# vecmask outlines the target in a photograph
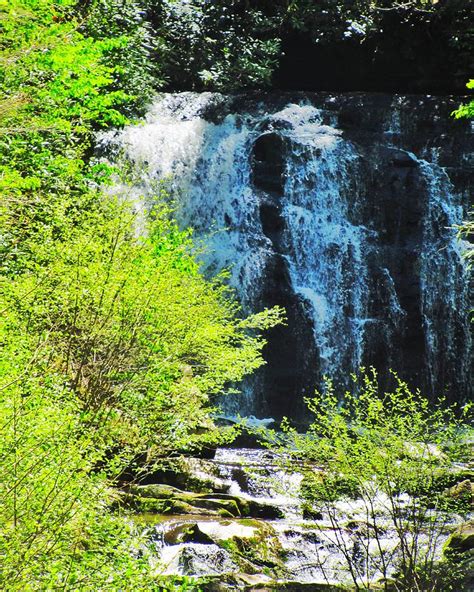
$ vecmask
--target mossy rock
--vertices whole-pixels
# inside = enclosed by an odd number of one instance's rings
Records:
[[[170,460],[163,460],[159,468],[148,474],[148,479],[190,492],[207,494],[214,493],[227,493],[229,489],[230,484],[221,479],[214,464],[204,459],[189,457],[182,457],[182,458]]]
[[[152,484],[148,485],[131,485],[120,495],[120,503],[136,511],[143,512],[154,512],[166,514],[173,514],[218,515],[236,517],[250,517],[271,519],[283,517],[281,509],[276,506],[265,504],[231,495],[219,493],[207,494],[201,494],[183,491],[171,486],[163,484]]]
[[[191,497],[183,499],[182,497],[170,497],[162,498],[144,497],[128,493],[124,493],[121,499],[121,504],[135,512],[144,513],[153,513],[165,515],[200,515],[211,516],[234,517],[238,510],[236,504],[231,503],[219,500],[197,500],[198,506]]]
[[[461,502],[465,502],[470,508],[474,508],[474,482],[468,480],[464,480],[451,487],[444,492],[444,495],[454,500]]]
[[[249,561],[256,565],[269,568],[272,570],[284,571],[284,566],[285,554],[277,535],[272,526],[267,523],[257,520],[240,520],[240,525],[245,528],[254,530],[250,536],[235,535],[231,538],[215,542],[219,545],[228,550],[237,563],[239,557]]]
[[[454,487],[458,484],[467,480],[473,482],[474,482],[474,469],[467,466],[460,468],[452,468],[441,472],[437,475],[434,476],[433,482],[430,488],[431,491],[439,492],[443,492],[450,488]]]
[[[444,553],[447,557],[459,556],[467,554],[472,555],[474,554],[474,519],[462,525],[453,532],[445,544]]]
[[[259,520],[249,519],[240,520],[208,520],[185,524],[181,523],[171,528],[165,536],[168,544],[190,543],[213,544],[217,545],[228,552],[233,560],[244,573],[257,574],[266,568],[271,575],[283,572],[285,555],[277,534],[271,525]]]
[[[150,484],[148,485],[131,485],[126,489],[127,493],[141,497],[161,499],[170,499],[182,495],[184,492],[172,486],[164,484]]]

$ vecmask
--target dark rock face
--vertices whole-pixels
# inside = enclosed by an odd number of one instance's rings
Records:
[[[320,385],[324,374],[330,375],[341,389],[349,385],[349,374],[365,364],[377,367],[383,387],[391,384],[390,368],[429,397],[445,394],[452,400],[463,400],[471,396],[470,377],[472,368],[468,276],[452,226],[461,222],[470,205],[474,169],[473,138],[469,122],[454,121],[449,115],[461,100],[452,98],[356,94],[278,94],[245,96],[199,95],[186,93],[163,98],[148,126],[127,130],[119,140],[130,158],[142,167],[146,159],[145,183],[173,174],[172,190],[181,204],[180,217],[183,225],[193,225],[198,236],[206,237],[209,251],[204,260],[210,273],[231,266],[233,282],[247,312],[278,304],[287,308],[288,323],[269,332],[265,355],[268,364],[245,387],[242,397],[227,402],[229,412],[305,419],[303,398]]]
[[[400,126],[392,138],[392,146],[386,147],[374,128],[370,138],[352,124],[348,126],[347,133],[356,143],[362,158],[361,170],[367,194],[359,214],[364,222],[377,233],[369,252],[369,317],[377,321],[366,330],[363,361],[382,370],[382,380],[389,381],[382,369],[391,367],[430,397],[445,393],[452,399],[470,397],[469,374],[472,367],[470,327],[468,321],[468,275],[461,260],[456,256],[450,219],[454,208],[469,207],[469,196],[472,189],[472,134],[449,119],[450,100],[428,99],[401,99]],[[374,97],[372,106],[383,106],[383,97]],[[398,305],[390,303],[396,293]],[[433,163],[442,168],[442,174],[434,167]]]

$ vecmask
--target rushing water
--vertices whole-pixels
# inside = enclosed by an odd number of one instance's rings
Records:
[[[124,164],[130,172],[126,190],[138,199],[145,213],[163,185],[176,202],[180,224],[194,227],[196,236],[205,242],[204,266],[209,273],[230,268],[230,280],[247,312],[277,303],[286,306],[289,318],[289,329],[270,337],[267,369],[244,387],[244,396],[227,402],[229,412],[301,415],[301,395],[309,393],[325,374],[343,386],[348,375],[364,364],[375,364],[383,373],[392,367],[431,396],[447,390],[449,396],[460,398],[468,396],[471,344],[468,319],[467,274],[453,228],[463,218],[463,190],[454,186],[434,144],[438,137],[421,146],[416,136],[417,116],[401,97],[370,112],[371,102],[354,98],[356,114],[346,114],[347,104],[336,96],[280,98],[242,101],[212,93],[164,95],[153,104],[144,123],[102,136],[102,144],[111,158]],[[426,114],[435,102],[417,106]]]
[[[272,579],[293,584],[288,589],[298,591],[303,584],[353,584],[353,576],[360,582],[375,582],[394,573],[400,558],[399,538],[395,528],[396,520],[402,516],[410,523],[410,517],[404,515],[404,508],[411,506],[409,495],[397,496],[390,500],[381,493],[355,499],[345,498],[335,502],[318,504],[320,512],[310,518],[304,514],[300,494],[303,475],[301,470],[288,470],[281,458],[266,449],[217,449],[215,458],[211,461],[202,461],[201,471],[208,471],[208,478],[218,479],[220,489],[224,483],[230,495],[280,508],[282,515],[279,519],[245,519],[198,515],[161,517],[147,528],[147,536],[156,558],[156,572],[165,575],[182,575],[194,577],[211,576],[225,577],[241,573],[258,574],[256,585]],[[426,528],[416,533],[416,547],[429,558],[439,559],[448,534],[463,519],[455,515],[448,517],[426,511]],[[233,540],[242,542],[242,549],[251,548],[251,541],[260,528],[264,529],[266,544],[272,551],[272,560],[280,558],[281,563],[269,569],[270,561],[265,571],[256,556],[257,564],[250,565],[236,557],[228,543]],[[396,504],[397,512],[394,524],[391,502]],[[318,467],[306,467],[306,471],[310,468],[314,475]],[[407,532],[404,536],[408,544],[411,535]],[[354,570],[351,576],[349,565]]]

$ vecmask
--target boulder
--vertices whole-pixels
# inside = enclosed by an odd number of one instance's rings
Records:
[[[468,480],[464,480],[449,488],[444,492],[445,496],[457,501],[463,502],[468,505],[472,508],[474,507],[474,482]]]
[[[474,554],[474,520],[470,520],[459,527],[452,533],[445,544],[444,551],[445,555],[449,556],[458,555],[463,555],[467,553],[470,555]]]
[[[241,520],[237,526],[233,526],[230,530],[223,530],[213,533],[208,531],[209,537],[215,537],[214,539],[218,545],[228,550],[234,560],[243,559],[249,561],[255,565],[269,568],[277,573],[284,571],[284,562],[285,554],[277,534],[273,527],[266,522],[255,520]]]
[[[131,485],[120,496],[120,503],[137,512],[154,512],[160,514],[174,514],[217,515],[231,517],[248,517],[274,519],[283,517],[281,509],[276,506],[226,494],[202,494],[183,491],[171,486],[162,484],[151,484],[147,485]]]
[[[180,522],[173,524],[166,528],[163,538],[167,545],[180,545],[184,543],[216,545],[226,551],[243,573],[258,574],[264,568],[275,570],[279,573],[283,572],[284,564],[284,552],[276,532],[270,524],[257,520],[244,519],[242,520],[205,520],[193,522]]]
[[[189,531],[185,539],[186,542],[203,542],[205,540],[219,544],[220,542],[236,538],[243,539],[251,539],[255,537],[258,530],[258,526],[251,526],[239,521],[208,521],[196,522]]]
[[[235,504],[231,504],[217,500],[198,500],[197,502],[191,498],[181,497],[162,498],[144,497],[127,493],[124,493],[121,498],[120,504],[138,513],[165,515],[193,515],[214,516],[233,517],[238,510]]]
[[[231,484],[221,478],[215,464],[209,460],[195,457],[182,457],[175,459],[161,461],[160,467],[148,473],[146,480],[141,481],[141,485],[148,485],[158,483],[168,485],[183,490],[190,491],[196,493],[228,493]]]
[[[234,562],[227,551],[216,545],[210,544],[197,544],[189,546],[180,545],[165,547],[165,553],[162,555],[160,564],[157,568],[157,575],[173,575],[177,573],[196,578],[204,577],[206,582],[211,576],[218,576],[220,580],[225,575],[234,573],[239,571],[239,567]],[[199,589],[208,589],[203,587]]]
[[[147,485],[131,485],[126,488],[127,493],[145,498],[168,499],[174,498],[184,493],[182,490],[172,486],[164,484],[149,484]]]

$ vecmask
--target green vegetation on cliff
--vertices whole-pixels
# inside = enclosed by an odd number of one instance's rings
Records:
[[[157,207],[144,224],[138,205],[100,190],[115,172],[111,168],[91,163],[94,130],[109,126],[120,126],[147,101],[146,27],[140,22],[125,26],[100,20],[100,2],[92,12],[78,12],[71,0],[10,0],[1,4],[0,143],[0,180],[2,192],[0,215],[1,274],[0,278],[1,342],[0,383],[0,588],[7,590],[163,590],[168,584],[157,584],[138,540],[127,523],[111,510],[114,482],[138,455],[151,461],[178,449],[194,448],[221,438],[209,417],[214,397],[262,364],[260,330],[281,321],[281,310],[267,311],[246,319],[221,279],[205,281],[192,255],[192,235],[179,229],[157,195]],[[185,584],[169,584],[175,589],[188,589]]]
[[[459,228],[459,238],[466,240],[465,256],[471,266],[474,259],[474,246],[473,244],[474,228],[473,212],[471,210],[470,214],[470,218],[463,223]],[[458,109],[454,111],[453,115],[458,119],[463,118],[467,118],[474,119],[474,99],[467,103],[460,105]],[[474,80],[470,80],[466,85],[468,89],[474,89]]]
[[[420,77],[418,92],[428,92],[423,84],[436,86],[444,77],[459,78],[470,67],[473,39],[472,4],[465,0],[407,0],[399,3],[388,0],[275,0],[271,2],[264,0],[131,0],[120,3],[115,0],[100,0],[101,10],[114,11],[119,4],[135,10],[136,18],[145,20],[153,32],[152,58],[159,64],[161,76],[170,89],[185,90],[238,91],[276,86],[286,88],[336,90],[325,86],[325,80],[318,80],[314,72],[324,72],[342,86],[356,84],[351,90],[364,90],[359,86],[363,77],[373,90],[383,90],[392,77],[400,84]],[[328,71],[321,62],[330,62],[330,70],[337,69],[340,73]],[[352,67],[358,72],[352,82],[345,80],[353,76]],[[372,88],[374,75],[379,88]],[[380,58],[380,64],[371,70]],[[383,61],[386,53],[389,61]]]

